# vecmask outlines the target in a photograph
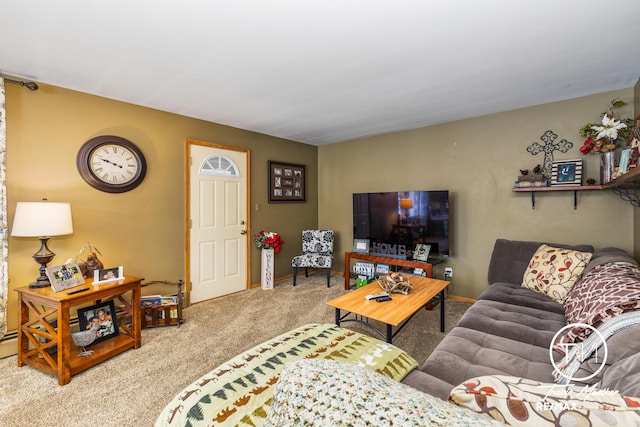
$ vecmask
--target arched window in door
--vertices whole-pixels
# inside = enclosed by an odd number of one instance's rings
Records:
[[[224,156],[218,155],[213,155],[203,161],[200,167],[199,173],[203,175],[210,175],[232,177],[240,177],[238,168],[234,161]]]

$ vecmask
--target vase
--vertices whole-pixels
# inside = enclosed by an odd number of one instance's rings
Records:
[[[600,158],[600,183],[601,185],[605,184],[609,182],[613,179],[614,169],[614,151],[609,151],[605,153],[601,153]]]
[[[261,249],[261,288],[264,290],[273,289],[274,267],[274,249]]]

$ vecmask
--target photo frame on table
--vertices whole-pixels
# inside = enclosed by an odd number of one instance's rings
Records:
[[[431,247],[431,245],[425,244],[417,244],[413,254],[413,258],[414,260],[427,262]]]
[[[98,328],[96,331],[96,339],[92,344],[106,340],[115,337],[119,335],[119,330],[114,302],[113,300],[109,300],[91,306],[77,309],[77,314],[80,331],[84,331],[90,329],[93,324],[97,324]]]
[[[61,265],[46,267],[46,274],[50,282],[54,292],[59,292],[85,283],[83,275],[78,264],[76,263],[69,263]]]
[[[268,160],[269,202],[302,202],[306,201],[306,166],[302,165]]]
[[[551,179],[550,182],[551,185],[576,186],[580,186],[582,183],[582,177],[583,163],[582,159],[574,159],[572,160],[552,161]]]
[[[122,280],[124,279],[123,270],[123,265],[118,267],[109,268],[103,269],[99,269],[94,271],[94,277],[93,284],[97,284],[110,282],[115,281]]]
[[[363,253],[368,254],[369,252],[370,243],[369,239],[354,239],[353,248],[353,252],[356,253]]]

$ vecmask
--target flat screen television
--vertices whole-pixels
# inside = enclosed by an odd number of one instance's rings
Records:
[[[353,221],[354,239],[368,239],[370,246],[369,254],[410,259],[417,244],[425,244],[430,246],[430,255],[441,256],[450,256],[449,226],[449,193],[447,189],[437,191],[420,191],[357,193],[353,194]]]

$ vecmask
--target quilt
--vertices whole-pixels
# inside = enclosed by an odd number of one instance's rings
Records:
[[[379,373],[398,381],[402,380],[410,371],[418,367],[418,362],[401,349],[380,340],[330,324],[308,324],[288,332],[261,344],[235,357],[206,374],[181,391],[163,410],[155,423],[155,427],[170,426],[260,426],[264,424],[273,396],[273,387],[286,364],[295,360],[319,358],[351,363]]]

